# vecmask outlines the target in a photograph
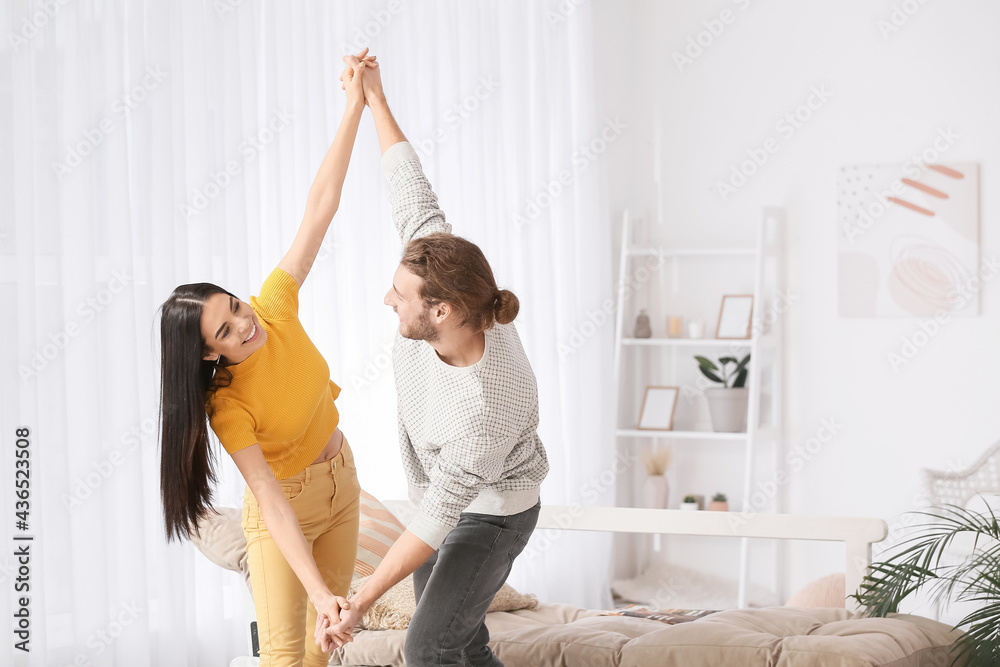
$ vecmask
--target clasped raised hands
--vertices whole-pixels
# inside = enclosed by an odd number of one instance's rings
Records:
[[[375,55],[369,55],[367,47],[356,55],[346,55],[343,59],[347,66],[341,74],[342,89],[347,91],[349,101],[360,101],[369,106],[374,102],[384,101],[384,96],[379,67]]]

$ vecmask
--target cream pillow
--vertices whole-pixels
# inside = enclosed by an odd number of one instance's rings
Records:
[[[247,565],[246,538],[241,526],[242,509],[227,507],[216,507],[215,512],[209,511],[198,523],[200,535],[191,534],[191,542],[211,561],[224,568],[242,574],[247,587],[251,588],[249,569]]]
[[[790,598],[784,605],[790,607],[806,607],[845,608],[845,573],[834,573],[812,581]]]
[[[370,630],[403,630],[407,628],[416,606],[412,573],[391,588],[369,608],[362,621],[363,628]],[[521,594],[505,583],[491,603],[488,612],[527,609],[538,609],[539,602],[535,596]],[[357,579],[352,583],[349,596],[354,594],[369,578],[365,577]]]

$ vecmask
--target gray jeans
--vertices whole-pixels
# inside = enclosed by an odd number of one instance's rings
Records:
[[[537,522],[540,502],[533,507],[518,514],[503,516],[463,512],[458,523],[431,557],[414,572],[414,586],[417,606],[407,631],[404,654],[407,667],[502,667],[503,663],[496,657],[488,646],[489,634],[485,621],[487,609],[509,575],[514,560],[524,548]]]

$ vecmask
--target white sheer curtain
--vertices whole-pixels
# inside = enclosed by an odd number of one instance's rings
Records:
[[[379,56],[388,98],[402,127],[419,151],[454,231],[481,244],[501,283],[521,297],[519,330],[539,382],[542,434],[553,468],[542,489],[544,503],[610,504],[612,392],[607,381],[612,326],[594,324],[611,291],[608,211],[603,191],[602,120],[596,116],[590,12],[586,4],[546,2],[262,2],[231,0],[165,2],[13,1],[0,14],[4,62],[0,72],[4,219],[0,224],[0,355],[0,418],[6,489],[13,488],[15,427],[30,428],[31,491],[29,529],[16,530],[12,492],[5,490],[0,610],[10,620],[15,609],[13,534],[31,534],[31,653],[23,654],[5,640],[0,655],[3,664],[219,665],[247,651],[244,587],[239,577],[210,563],[188,543],[165,545],[160,508],[157,431],[159,360],[157,308],[177,284],[210,280],[248,299],[285,252],[299,224],[309,186],[335,132],[344,104],[338,80],[343,53],[367,45]],[[381,497],[403,497],[405,491],[395,438],[394,393],[388,352],[395,320],[381,301],[401,251],[389,218],[375,132],[365,116],[341,204],[319,260],[301,292],[301,319],[344,390],[338,403],[366,488]],[[516,567],[511,583],[546,600],[597,606],[605,603],[610,542],[603,536],[539,536]],[[244,482],[222,449],[217,504],[239,506]]]

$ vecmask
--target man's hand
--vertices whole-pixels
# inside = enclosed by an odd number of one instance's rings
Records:
[[[353,598],[347,602],[349,607],[341,611],[339,622],[330,622],[328,618],[322,625],[323,636],[320,643],[324,651],[332,651],[334,644],[338,649],[349,641],[353,641],[352,633],[354,629],[361,620],[367,610],[362,608]]]
[[[379,64],[375,61],[375,56],[367,56],[359,60],[359,56],[347,55],[343,59],[347,66],[341,76],[343,89],[347,84],[347,79],[357,71],[362,73],[361,80],[363,87],[365,104],[369,106],[385,101],[380,74]],[[365,67],[359,71],[358,62],[364,63]]]
[[[314,632],[314,638],[317,644],[321,646],[324,651],[332,651],[331,636],[327,634],[326,629],[330,625],[331,621],[338,622],[343,618],[344,614],[348,613],[352,605],[349,601],[342,597],[331,595],[314,603],[317,613],[316,626]],[[349,633],[345,636],[337,634],[334,638],[342,641],[336,645],[341,646],[352,639]]]
[[[370,107],[373,104],[385,103],[385,97],[382,85],[380,70],[378,63],[374,63],[374,66],[366,69],[365,74],[362,80],[365,99],[366,104]]]
[[[342,90],[347,90],[349,102],[365,102],[362,84],[363,78],[362,74],[365,69],[376,67],[375,56],[367,55],[368,50],[366,46],[357,56],[345,56],[344,60],[347,66],[340,76]]]

